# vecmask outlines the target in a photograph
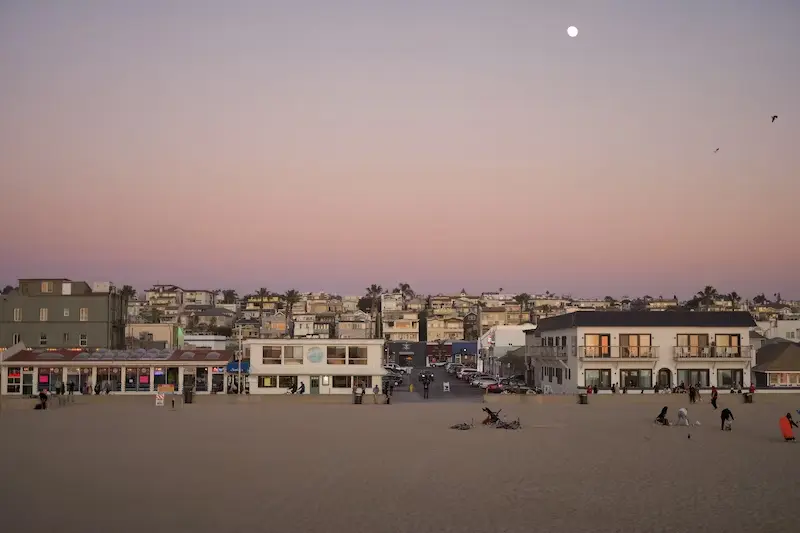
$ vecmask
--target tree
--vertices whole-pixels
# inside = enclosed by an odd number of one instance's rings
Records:
[[[136,298],[137,291],[130,285],[124,285],[120,291],[121,296],[127,301]]]
[[[768,300],[764,293],[762,291],[762,293],[758,295],[753,298],[753,303],[758,305],[762,305],[768,302]]]
[[[235,304],[238,297],[238,295],[236,291],[232,289],[222,289],[223,299],[223,303],[228,304]]]
[[[370,314],[375,324],[374,329],[374,338],[378,338],[377,313],[380,307],[381,295],[384,291],[381,285],[373,284],[366,289],[365,298],[369,299],[370,303]]]
[[[14,289],[14,287],[10,285],[6,285],[2,290],[2,295],[6,295],[13,291]]]
[[[404,301],[407,301],[415,297],[415,293],[411,288],[410,284],[402,282],[398,286],[396,290],[402,295]]]
[[[267,288],[262,287],[257,290],[256,296],[258,297],[259,315],[259,338],[262,338],[261,330],[263,326],[264,320],[264,300],[268,297],[270,293]]]
[[[523,312],[527,311],[529,308],[529,304],[531,300],[531,296],[527,293],[522,293],[514,297],[516,302],[520,304]]]
[[[647,310],[647,302],[642,298],[637,298],[630,302],[630,309],[633,311],[643,311]]]
[[[737,310],[740,302],[741,302],[742,298],[735,290],[728,295],[728,299],[729,299],[732,305],[732,310]]]
[[[708,285],[703,288],[703,290],[699,291],[695,297],[697,299],[699,306],[700,306],[706,309],[712,306],[719,297],[718,291],[712,286]]]
[[[293,338],[294,331],[293,316],[293,306],[300,301],[300,293],[295,289],[288,289],[284,295],[284,299],[286,303],[286,318],[285,327],[290,337]]]
[[[160,323],[161,318],[163,313],[156,307],[152,307],[148,310],[146,318],[148,323],[156,324]]]

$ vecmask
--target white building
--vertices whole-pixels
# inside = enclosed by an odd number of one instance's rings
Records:
[[[518,348],[526,345],[526,331],[537,327],[531,324],[525,324],[521,325],[498,325],[492,327],[478,339],[478,370],[495,375],[500,375],[500,360],[505,354]]]
[[[750,330],[756,324],[748,312],[674,312],[624,311],[618,312],[581,311],[542,320],[535,331],[528,331],[526,341],[528,356],[532,359],[535,385],[559,393],[574,393],[590,385],[609,390],[612,384],[634,390],[650,390],[657,384],[663,388],[699,383],[703,387],[729,388],[734,385],[750,386],[750,368],[755,365],[755,352],[750,344]]]
[[[225,350],[227,345],[228,339],[226,336],[222,335],[198,334],[185,334],[183,340],[185,349],[196,348],[202,348],[216,350]]]
[[[284,394],[294,383],[305,384],[305,394],[350,394],[354,385],[362,384],[369,389],[376,385],[381,386],[381,378],[386,373],[383,367],[384,342],[380,340],[364,339],[349,339],[252,339],[244,342],[245,353],[249,353],[250,363],[249,376],[250,394]]]
[[[800,342],[800,320],[795,319],[789,320],[776,319],[768,321],[760,321],[756,322],[756,330],[768,339],[784,339],[796,342]]]
[[[203,290],[185,290],[183,294],[183,301],[185,304],[196,305],[213,306],[215,302],[215,297],[213,291]]]

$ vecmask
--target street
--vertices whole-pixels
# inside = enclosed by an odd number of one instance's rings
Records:
[[[429,368],[425,369],[414,369],[411,375],[412,382],[414,386],[414,392],[409,395],[418,396],[413,401],[437,401],[452,400],[467,401],[471,400],[480,401],[483,393],[482,389],[470,387],[470,385],[460,380],[454,375],[448,375],[444,368]],[[424,388],[422,383],[418,379],[418,374],[424,370],[428,370],[433,372],[434,376],[434,380],[430,385],[428,400],[424,400]],[[449,381],[450,387],[450,392],[444,392],[442,384]]]

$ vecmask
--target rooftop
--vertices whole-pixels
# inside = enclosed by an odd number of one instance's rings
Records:
[[[582,327],[734,327],[749,328],[757,326],[751,314],[745,311],[717,312],[669,311],[662,312],[640,311],[577,311],[570,313],[542,319],[538,321],[538,331],[549,331]]]
[[[234,358],[234,352],[223,350],[200,349],[186,350],[165,349],[110,350],[103,349],[91,351],[71,350],[38,350],[23,350],[6,359],[3,363],[45,363],[82,362],[91,363],[135,361],[140,362],[192,361],[196,362],[205,361],[212,363],[226,363]]]

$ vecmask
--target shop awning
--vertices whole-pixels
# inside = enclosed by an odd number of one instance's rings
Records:
[[[226,370],[229,373],[239,373],[239,361],[233,361],[228,363]],[[242,363],[241,372],[246,374],[249,373],[250,363],[249,361],[243,361]]]

